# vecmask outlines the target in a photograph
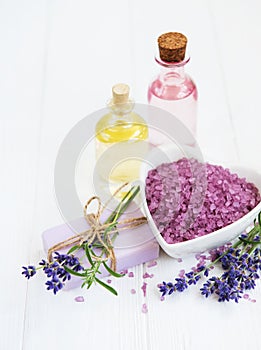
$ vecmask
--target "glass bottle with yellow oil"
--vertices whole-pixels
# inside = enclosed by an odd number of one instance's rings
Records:
[[[148,128],[147,124],[143,118],[134,111],[135,102],[129,98],[129,86],[125,84],[117,84],[112,87],[112,99],[107,103],[108,113],[101,118],[96,125],[96,149],[97,169],[100,176],[107,181],[118,183],[135,181],[139,176],[139,170],[141,162],[147,152]]]

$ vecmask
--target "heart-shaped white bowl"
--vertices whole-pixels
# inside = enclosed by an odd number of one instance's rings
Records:
[[[172,244],[166,242],[161,235],[152,217],[147,205],[145,193],[145,181],[149,170],[153,169],[167,160],[170,162],[176,161],[183,157],[179,149],[176,148],[172,145],[162,148],[154,148],[147,156],[141,167],[140,177],[141,183],[141,198],[144,212],[148,220],[149,225],[155,237],[162,248],[168,255],[175,258],[179,258],[191,254],[200,253],[223,245],[226,243],[231,241],[246,230],[253,222],[253,221],[261,210],[261,202],[247,214],[233,223],[225,227],[203,236],[183,242]],[[228,167],[231,172],[238,174],[239,177],[245,177],[248,182],[253,182],[261,193],[261,175],[258,173],[250,169],[239,166],[229,166],[222,164],[218,164],[220,165]],[[163,160],[162,154],[167,157]]]

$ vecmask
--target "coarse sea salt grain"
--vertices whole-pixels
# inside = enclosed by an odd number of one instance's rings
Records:
[[[146,180],[146,186],[145,190],[148,207],[155,223],[166,242],[171,244],[190,240],[210,233],[228,225],[236,221],[253,209],[260,201],[260,195],[258,189],[251,183],[247,182],[245,178],[241,178],[220,166],[201,163],[194,159],[181,158],[178,162],[164,163],[149,171]]]
[[[143,284],[141,288],[143,292],[143,296],[146,297],[147,283],[145,282],[143,282]]]
[[[142,313],[147,313],[148,311],[147,305],[145,302],[142,306]]]
[[[77,298],[76,296],[74,300],[77,302],[84,302],[84,297],[82,296],[77,296]]]
[[[149,268],[153,267],[157,265],[157,261],[150,261],[147,265],[148,269]]]
[[[144,279],[149,278],[153,278],[154,276],[154,274],[150,274],[146,272],[143,274],[143,277]]]

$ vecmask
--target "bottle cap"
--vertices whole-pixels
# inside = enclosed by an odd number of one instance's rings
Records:
[[[118,104],[127,103],[129,100],[129,91],[130,89],[128,85],[126,84],[124,84],[120,83],[122,84],[117,84],[112,87],[113,101],[114,104]]]
[[[159,51],[160,57],[162,61],[171,62],[179,62],[184,60],[186,51],[187,40],[186,36],[181,33],[175,32],[170,32],[162,34],[158,37],[158,41]]]

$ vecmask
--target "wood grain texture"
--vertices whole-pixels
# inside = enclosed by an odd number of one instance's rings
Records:
[[[212,300],[203,300],[196,287],[161,303],[156,285],[163,280],[171,280],[182,268],[190,268],[196,262],[192,256],[180,263],[168,257],[162,252],[157,265],[149,269],[146,265],[133,268],[134,277],[112,280],[120,295],[116,298],[97,286],[90,291],[77,290],[61,293],[55,297],[44,289],[44,276],[33,279],[28,285],[20,275],[20,266],[41,259],[42,253],[40,234],[44,229],[63,222],[55,201],[53,185],[53,170],[58,149],[70,129],[86,115],[103,107],[110,94],[111,86],[119,81],[131,84],[131,93],[137,102],[146,103],[147,85],[157,71],[154,59],[156,38],[161,33],[172,30],[184,32],[189,39],[191,58],[188,70],[196,82],[199,90],[198,140],[206,158],[215,162],[240,163],[261,171],[258,155],[261,149],[261,139],[257,134],[261,126],[259,89],[261,74],[260,20],[261,8],[260,2],[203,0],[182,2],[168,0],[161,4],[155,1],[106,1],[90,3],[84,0],[0,1],[0,41],[1,45],[0,66],[0,108],[1,206],[4,251],[1,255],[2,272],[0,349],[6,350],[65,349],[76,348],[157,350],[163,348],[179,350],[261,349],[261,340],[259,336],[261,308],[260,281],[251,296],[257,303],[220,304]],[[142,294],[143,273],[147,271],[155,275],[152,279],[147,279],[147,297]],[[84,295],[85,303],[75,303],[74,297]],[[149,307],[147,315],[141,312],[143,302]],[[86,195],[91,192],[90,178],[86,184]],[[129,292],[133,288],[138,292],[133,295]]]

